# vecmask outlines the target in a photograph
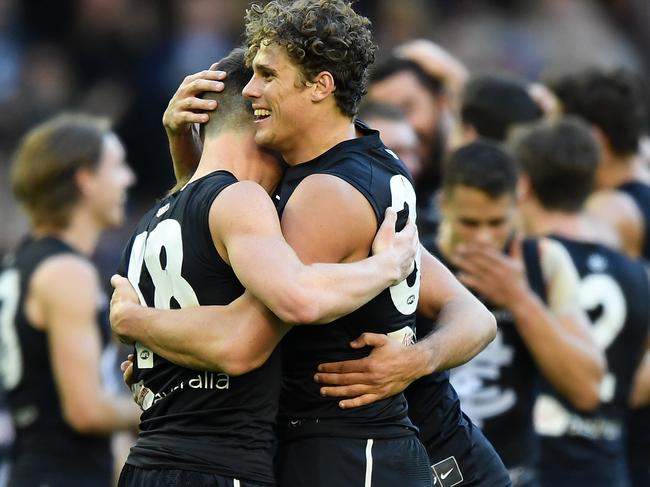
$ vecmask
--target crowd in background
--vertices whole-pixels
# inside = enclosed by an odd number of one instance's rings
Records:
[[[109,116],[124,143],[138,182],[131,193],[129,219],[124,228],[108,233],[97,250],[97,264],[106,277],[116,268],[124,241],[144,208],[173,185],[173,173],[161,116],[169,100],[184,76],[208,67],[241,41],[244,13],[248,0],[80,0],[63,2],[0,0],[0,222],[0,257],[11,249],[27,231],[27,223],[12,200],[7,182],[10,159],[20,136],[31,126],[64,109]],[[645,0],[540,0],[533,2],[490,0],[360,0],[356,8],[371,19],[379,49],[378,64],[392,55],[394,48],[417,38],[430,39],[443,48],[438,54],[451,56],[439,89],[445,97],[451,115],[459,109],[457,97],[470,74],[503,72],[532,83],[593,66],[626,68],[647,80],[650,72],[650,10]],[[423,167],[417,179],[423,221],[430,217],[431,231],[435,231],[438,216],[435,211],[429,216],[427,202],[439,182],[437,168]],[[450,142],[456,135],[443,112],[433,125]],[[11,429],[8,418],[0,414],[0,448],[9,442]],[[405,57],[418,58],[418,46],[410,44],[412,51]],[[373,117],[372,107],[367,106],[364,119]],[[417,157],[442,160],[421,152]],[[535,101],[544,103],[543,91]],[[417,122],[409,121],[418,133]],[[383,101],[376,92],[374,101]],[[423,238],[432,238],[424,229]]]

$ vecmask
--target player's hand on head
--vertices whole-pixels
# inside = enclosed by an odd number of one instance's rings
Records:
[[[417,228],[413,220],[410,217],[404,228],[398,232],[395,231],[395,226],[397,219],[397,212],[392,208],[387,208],[384,220],[377,233],[373,242],[372,249],[373,254],[384,254],[387,258],[387,266],[394,272],[395,278],[395,284],[407,278],[413,270],[414,266],[414,260],[420,245]]]
[[[322,397],[340,397],[347,398],[339,401],[339,407],[346,409],[362,406],[399,394],[418,377],[413,375],[413,368],[409,359],[409,348],[400,341],[383,334],[365,333],[351,343],[352,348],[372,347],[370,354],[365,358],[354,360],[320,364],[314,378],[316,382],[323,385],[320,390]]]
[[[133,343],[133,340],[129,338],[128,330],[129,318],[129,312],[133,306],[139,305],[139,299],[134,289],[126,278],[118,275],[113,275],[110,282],[113,288],[110,305],[110,321],[112,330],[119,339],[124,343]]]
[[[163,124],[168,134],[173,135],[183,134],[191,129],[192,125],[196,123],[201,124],[209,122],[209,113],[217,108],[217,101],[199,98],[204,92],[221,92],[224,88],[225,72],[217,70],[217,64],[213,64],[209,70],[204,70],[186,77],[182,82],[170,101],[163,115]]]

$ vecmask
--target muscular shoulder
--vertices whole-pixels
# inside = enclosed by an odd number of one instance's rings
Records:
[[[97,304],[99,285],[97,271],[90,261],[80,256],[73,254],[59,254],[46,259],[36,270],[32,278],[29,288],[31,297],[35,299],[43,308],[51,311],[60,307],[66,307],[70,305],[83,306],[93,310]]]
[[[318,250],[319,258],[334,262],[353,260],[367,256],[378,224],[373,208],[364,195],[349,183],[336,176],[327,174],[313,174],[301,181],[286,205],[282,218],[282,229],[286,236],[302,233],[307,240],[320,242],[322,249],[330,249],[325,255]],[[311,260],[309,256],[299,252],[303,259]]]

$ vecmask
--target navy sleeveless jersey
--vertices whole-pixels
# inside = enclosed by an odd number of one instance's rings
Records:
[[[56,238],[47,237],[25,241],[10,259],[0,277],[0,374],[15,428],[16,437],[10,453],[12,475],[28,474],[36,468],[59,478],[67,476],[72,480],[81,475],[89,475],[96,479],[97,485],[111,485],[113,462],[108,435],[79,434],[70,427],[64,419],[51,361],[47,332],[36,328],[30,322],[24,312],[25,299],[33,274],[43,262],[52,257],[63,254],[79,254],[72,248]],[[105,298],[98,309],[98,321],[103,344],[107,344],[110,331],[108,320],[107,302]]]
[[[337,398],[323,398],[313,377],[319,363],[356,359],[368,355],[368,350],[353,350],[348,344],[364,332],[386,333],[397,332],[407,327],[414,331],[419,288],[419,270],[417,266],[411,276],[399,284],[386,290],[353,313],[326,325],[294,327],[283,340],[284,384],[280,407],[281,425],[290,425],[284,433],[291,437],[302,435],[374,438],[404,435],[412,426],[407,416],[406,400],[402,394],[363,407],[346,410],[339,409]],[[378,132],[369,129],[360,122],[356,122],[356,127],[364,136],[355,139],[344,141],[312,160],[289,168],[285,174],[281,188],[278,210],[281,215],[291,196],[302,180],[313,174],[327,174],[341,178],[360,192],[372,206],[379,224],[383,221],[385,210],[391,206],[398,210],[397,230],[404,226],[409,212],[415,213],[415,195],[410,177],[402,162],[380,142]]]
[[[490,302],[482,300],[496,318],[498,329],[495,339],[480,353],[469,362],[451,371],[451,382],[459,395],[463,410],[482,431],[494,447],[508,469],[534,466],[537,456],[537,446],[532,419],[532,412],[536,395],[538,391],[539,372],[529,351],[517,330],[513,316],[508,309],[493,306]],[[526,240],[523,246],[523,255],[530,288],[545,302],[545,288],[541,272],[537,242],[533,240]],[[452,271],[457,272],[438,251],[437,255]]]
[[[140,405],[143,409],[138,439],[126,463],[143,468],[195,470],[263,483],[273,483],[272,462],[275,445],[274,429],[280,385],[280,356],[275,351],[263,367],[238,377],[231,377],[224,373],[186,369],[171,363],[136,343],[134,376]],[[209,227],[209,209],[221,191],[238,180],[227,171],[216,171],[187,185],[184,189],[164,199],[143,217],[125,250],[122,267],[145,305],[162,309],[173,309],[207,305],[226,305],[245,291],[231,267],[221,258],[214,246]]]
[[[617,252],[598,244],[577,241],[555,236],[550,237],[565,245],[581,278],[580,297],[582,306],[589,316],[594,338],[606,355],[608,370],[601,388],[601,406],[593,413],[579,413],[545,383],[535,409],[536,426],[541,439],[541,473],[552,471],[563,475],[567,480],[563,485],[571,485],[570,480],[587,482],[591,485],[626,485],[618,476],[624,464],[624,449],[623,445],[624,417],[634,374],[639,364],[646,340],[650,318],[650,288],[645,267],[638,261],[634,261]]]
[[[627,417],[627,422],[628,430],[627,439],[628,461],[631,465],[650,470],[650,405],[646,407],[629,411]],[[650,185],[635,181],[622,184],[618,189],[627,194],[634,200],[642,214],[644,222],[644,238],[641,255],[646,261],[650,263]]]

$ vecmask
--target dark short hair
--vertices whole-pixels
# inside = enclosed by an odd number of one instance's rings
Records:
[[[263,6],[254,3],[246,12],[246,62],[250,65],[262,42],[275,42],[285,48],[289,57],[302,70],[302,83],[311,82],[322,70],[332,74],[336,87],[334,94],[338,106],[342,113],[351,117],[356,114],[359,103],[367,91],[368,67],[374,62],[376,46],[372,38],[369,20],[353,10],[349,2],[342,0],[273,0]]]
[[[462,122],[466,125],[471,125],[480,137],[486,137],[503,142],[513,125],[536,120],[542,117],[543,113],[528,92],[524,83],[504,75],[490,74],[474,77],[468,81],[462,94],[461,111]]]
[[[12,163],[10,178],[11,189],[16,199],[28,214],[33,226],[48,225],[58,228],[65,228],[69,223],[72,209],[81,196],[74,173],[83,168],[95,171],[101,159],[105,138],[111,131],[108,119],[82,114],[67,113],[59,115],[36,126],[27,132],[21,140]]]
[[[543,121],[520,129],[513,134],[513,152],[518,163],[531,182],[532,187],[540,203],[547,209],[575,212],[581,209],[586,199],[592,191],[599,158],[599,151],[597,142],[586,123],[575,117],[565,117],[554,121]]]
[[[243,123],[252,127],[253,115],[250,102],[242,96],[242,90],[250,80],[252,76],[252,70],[246,66],[244,60],[245,52],[244,48],[235,48],[225,57],[218,62],[217,69],[227,72],[227,79],[224,85],[224,90],[218,93],[212,92],[206,92],[201,96],[206,99],[219,100],[218,116],[211,117],[208,123],[201,126],[201,130],[209,134],[219,132],[225,127],[232,129],[241,128]]]
[[[443,84],[441,80],[425,71],[420,64],[412,60],[396,57],[390,57],[377,64],[370,72],[370,85],[378,83],[403,72],[412,73],[420,84],[430,92],[434,96],[440,96],[443,92]]]
[[[589,69],[579,73],[552,78],[546,81],[547,84],[560,100],[564,113],[579,116],[600,129],[606,136],[613,151],[621,156],[637,153],[639,141],[648,121],[646,93],[640,79],[630,71],[622,69],[610,70]]]
[[[482,191],[492,198],[498,198],[505,194],[515,194],[518,176],[517,166],[511,155],[499,144],[493,141],[485,139],[478,139],[459,148],[451,153],[445,164],[442,185],[446,193],[451,194],[457,186],[467,186]]]

